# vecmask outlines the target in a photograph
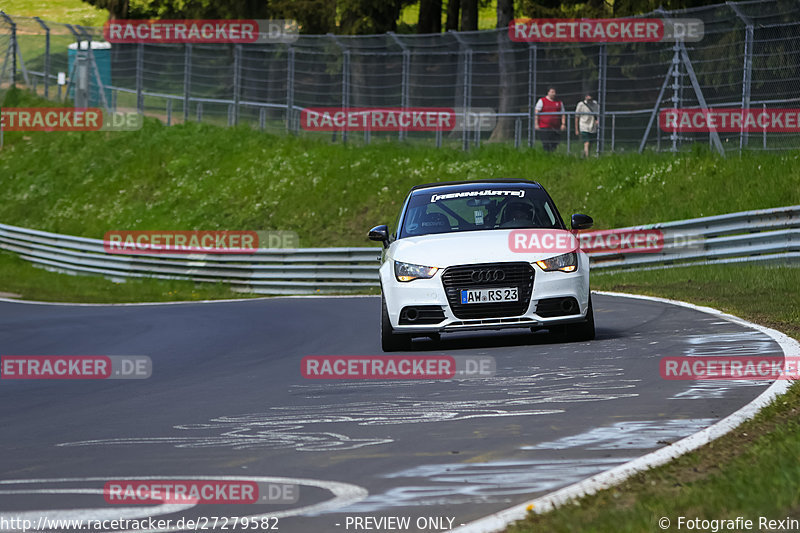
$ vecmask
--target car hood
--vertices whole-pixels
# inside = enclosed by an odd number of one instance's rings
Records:
[[[426,235],[400,239],[392,243],[389,250],[389,258],[398,261],[442,268],[454,265],[479,263],[520,261],[534,262],[558,255],[563,252],[547,252],[543,253],[531,252],[520,253],[512,251],[509,246],[509,236],[513,230],[509,229],[497,229]],[[570,233],[565,230],[549,230],[553,232]]]

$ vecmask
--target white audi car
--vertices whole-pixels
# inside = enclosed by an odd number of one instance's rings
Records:
[[[414,187],[406,198],[393,235],[385,224],[369,230],[369,239],[383,242],[384,250],[380,274],[382,297],[381,339],[384,352],[408,349],[414,336],[438,339],[442,332],[513,328],[547,329],[567,340],[591,340],[595,335],[589,280],[589,259],[574,242],[551,198],[541,185],[533,181],[506,179],[428,184]],[[588,229],[594,223],[589,216],[577,214],[571,216],[571,229],[576,230]]]

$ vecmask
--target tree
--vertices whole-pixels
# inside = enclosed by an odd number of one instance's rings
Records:
[[[459,27],[460,0],[448,0],[446,15],[446,31],[457,31]]]
[[[442,29],[441,21],[442,9],[442,0],[420,0],[419,16],[417,28],[417,33],[440,33]]]
[[[478,28],[478,0],[461,0],[461,31],[476,31]]]
[[[413,2],[413,0],[382,0],[378,2],[371,0],[339,0],[339,5],[341,17],[339,33],[354,35],[378,34],[397,30],[397,21],[404,6]]]
[[[83,0],[87,3],[101,9],[108,11],[111,19],[124,19],[128,18],[128,13],[129,9],[128,0]]]
[[[331,33],[336,31],[336,11],[337,5],[336,0],[270,0],[269,4],[275,18],[289,19],[297,21],[301,33],[315,35]]]
[[[502,114],[514,112],[514,92],[513,88],[516,78],[516,74],[514,70],[514,57],[507,31],[501,31],[497,33],[498,51],[498,77],[499,81],[498,94],[498,112]],[[507,29],[514,17],[514,9],[513,0],[497,0],[497,29],[502,30]],[[490,137],[490,141],[504,140],[510,138],[513,134],[513,126],[514,122],[511,117],[499,117],[495,128]]]
[[[514,0],[497,0],[497,28],[507,28],[514,17]]]

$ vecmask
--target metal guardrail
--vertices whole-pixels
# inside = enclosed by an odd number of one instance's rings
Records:
[[[626,270],[730,262],[791,262],[800,260],[800,205],[780,208],[747,211],[723,215],[630,227],[621,230],[650,229],[660,229],[664,235],[664,246],[661,251],[645,253],[628,253],[610,252],[590,254],[592,269]]]
[[[235,290],[267,294],[302,294],[350,292],[378,286],[378,266],[381,254],[381,248],[258,249],[254,254],[181,254],[129,255],[105,253],[102,240],[71,236],[0,224],[0,248],[17,253],[22,258],[48,269],[67,273],[102,275],[116,281],[134,278],[180,279],[231,284]],[[661,251],[649,253],[590,253],[592,269],[611,271],[741,261],[800,262],[800,205],[625,228],[621,230],[659,229],[664,232],[665,244]]]

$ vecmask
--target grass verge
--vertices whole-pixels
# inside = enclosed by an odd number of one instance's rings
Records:
[[[751,529],[723,527],[717,531],[779,530],[758,525],[759,516],[773,521],[800,517],[800,384],[794,384],[787,393],[750,420],[723,437],[666,465],[636,475],[619,485],[542,515],[530,513],[526,519],[515,523],[506,530],[510,533],[547,532],[611,532],[678,531],[678,517],[712,520],[734,519],[738,516],[754,521]],[[745,265],[716,265],[593,276],[592,283],[595,289],[655,295],[710,306],[800,338],[800,268]],[[672,526],[664,529],[658,525],[662,517],[669,519]],[[695,531],[712,531],[713,526]]]
[[[53,272],[35,267],[30,263],[9,252],[0,252],[0,297],[19,298],[27,300],[80,303],[124,303],[147,302],[188,301],[250,297],[251,295],[233,292],[227,285],[206,283],[196,284],[190,281],[145,279],[137,280],[128,280],[122,283],[116,283],[99,276],[76,276]]]
[[[536,179],[548,189],[565,217],[574,212],[586,212],[595,218],[597,228],[611,228],[800,203],[800,152],[754,153],[725,159],[703,150],[688,154],[620,154],[585,160],[563,154],[546,154],[538,150],[518,150],[506,145],[487,145],[469,152],[384,142],[358,147],[314,139],[268,135],[246,127],[226,128],[194,123],[167,127],[150,118],[138,132],[8,132],[0,156],[0,181],[5,199],[0,204],[0,222],[74,235],[101,238],[107,230],[296,230],[302,247],[370,245],[365,233],[372,226],[393,221],[410,186],[426,182],[510,177]],[[31,105],[32,95],[18,91],[7,94],[4,106]]]

